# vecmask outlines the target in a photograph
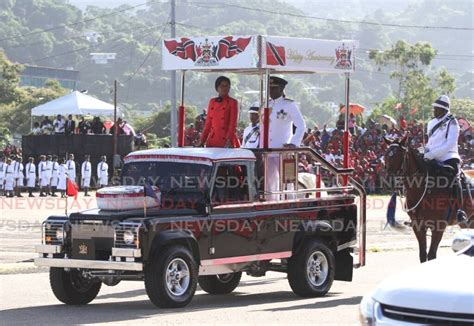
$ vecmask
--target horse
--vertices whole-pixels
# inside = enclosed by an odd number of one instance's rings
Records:
[[[401,141],[384,139],[388,146],[385,156],[385,161],[386,169],[389,175],[401,175],[406,194],[405,209],[411,220],[411,225],[419,245],[419,258],[422,263],[436,258],[438,247],[447,226],[457,224],[456,212],[451,185],[453,178],[448,179],[441,177],[434,177],[430,175],[428,165],[424,162],[423,158],[418,151],[407,144],[408,137],[404,137]],[[461,225],[462,228],[474,226],[474,206],[471,197],[468,193],[463,200],[463,208],[467,215],[469,221],[467,225]],[[431,241],[428,253],[426,236],[429,229],[431,230]]]

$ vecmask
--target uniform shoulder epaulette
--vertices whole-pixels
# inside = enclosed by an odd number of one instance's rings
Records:
[[[287,101],[294,102],[294,100],[290,98],[285,97],[284,99]]]

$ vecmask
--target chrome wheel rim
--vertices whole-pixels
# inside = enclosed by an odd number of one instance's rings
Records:
[[[328,261],[325,255],[320,251],[314,251],[309,257],[307,264],[307,276],[310,283],[314,286],[321,286],[327,279],[329,272],[329,266]]]
[[[190,277],[189,268],[187,264],[183,259],[179,258],[174,258],[168,265],[166,271],[166,283],[169,293],[175,296],[180,296],[184,294],[187,290],[189,286],[190,282]]]

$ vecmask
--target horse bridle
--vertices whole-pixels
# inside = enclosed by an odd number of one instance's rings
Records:
[[[389,147],[389,151],[388,154],[390,157],[394,155],[394,154],[390,149],[392,147],[398,147],[402,149],[404,151],[403,158],[400,169],[397,169],[401,172],[403,172],[405,169],[406,161],[408,154],[408,148],[398,143],[392,143]],[[395,172],[397,172],[396,170]]]
[[[407,208],[407,200],[404,201],[406,202],[402,202],[403,210],[403,211],[407,213],[412,211],[416,209],[425,197],[428,187],[428,179],[429,175],[427,171],[426,173],[425,182],[425,188],[423,193],[417,203],[412,207],[411,208]],[[401,171],[403,175],[404,174],[407,173],[402,171],[406,171],[406,164],[409,150],[408,147],[402,145],[398,143],[392,143],[389,147],[389,148],[393,146],[401,148],[404,151],[403,158],[400,169],[400,173]],[[390,156],[394,156],[393,152],[389,152],[388,155]],[[401,192],[400,195],[401,199],[402,197]]]

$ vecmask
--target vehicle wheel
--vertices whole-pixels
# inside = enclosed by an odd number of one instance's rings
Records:
[[[187,248],[180,246],[165,247],[165,249],[157,254],[151,263],[146,265],[145,270],[145,286],[149,299],[157,306],[163,308],[176,308],[186,306],[193,298],[197,285],[197,278],[198,270],[194,259],[191,253]]]
[[[288,278],[290,286],[295,294],[304,297],[315,297],[325,295],[331,288],[335,275],[335,259],[332,251],[325,243],[319,240],[308,240],[298,253],[289,259],[288,266]]]
[[[89,279],[82,277],[82,272],[76,269],[72,269],[68,272],[63,269],[65,268],[50,268],[50,284],[53,292],[57,299],[65,304],[74,305],[83,305],[92,301],[99,293],[101,286],[101,282],[96,280]]]
[[[227,294],[232,292],[238,285],[240,281],[242,275],[241,271],[236,273],[232,273],[216,275],[211,275],[201,276],[197,279],[202,290],[210,294]]]

